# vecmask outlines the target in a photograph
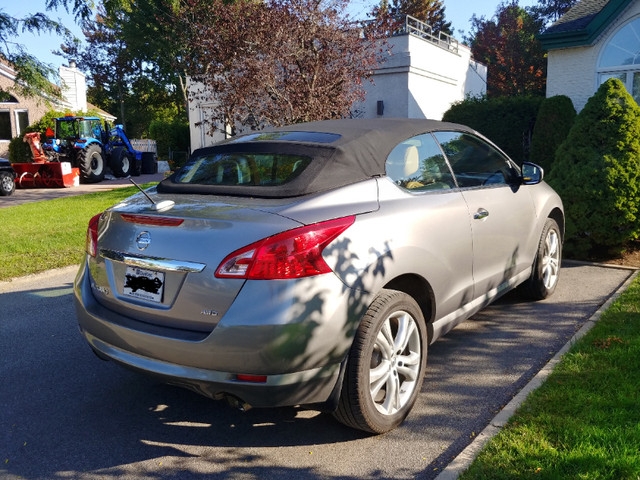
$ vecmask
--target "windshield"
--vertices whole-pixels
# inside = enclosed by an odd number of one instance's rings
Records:
[[[277,186],[288,182],[297,177],[310,163],[311,159],[305,156],[287,154],[255,153],[219,153],[194,157],[182,168],[175,178],[175,182],[186,184],[237,186]]]

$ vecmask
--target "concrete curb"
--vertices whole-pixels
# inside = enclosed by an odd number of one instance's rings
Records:
[[[509,403],[492,419],[487,427],[451,462],[441,472],[435,480],[456,480],[473,462],[487,442],[497,435],[526,399],[529,394],[541,386],[561,360],[565,353],[597,323],[601,316],[610,306],[629,286],[640,274],[640,270],[633,268],[634,272],[588,320],[582,327],[549,361],[519,393],[515,395]],[[618,267],[607,264],[590,264],[595,266]],[[565,262],[588,265],[586,262]],[[629,269],[629,267],[619,267],[617,268]]]
[[[0,282],[0,294],[21,286],[25,284],[30,285],[37,285],[39,281],[44,280],[57,275],[68,273],[78,272],[80,264],[70,265],[70,266],[53,269],[42,272],[27,275],[19,277],[14,277]]]

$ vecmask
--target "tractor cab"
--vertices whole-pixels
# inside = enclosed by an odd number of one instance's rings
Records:
[[[106,142],[108,136],[99,118],[95,117],[87,117],[65,116],[56,119],[55,127],[55,131],[47,130],[47,139],[43,146],[49,156],[58,157],[67,157],[70,161],[74,157],[78,150],[85,148],[88,144],[96,142],[103,144]]]

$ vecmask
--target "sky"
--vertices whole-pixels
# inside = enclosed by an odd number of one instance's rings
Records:
[[[502,0],[444,0],[446,20],[452,22],[452,29],[456,38],[460,40],[469,33],[471,25],[470,19],[474,13],[479,17],[491,18]],[[80,29],[74,22],[73,17],[63,10],[45,11],[45,0],[0,0],[0,9],[11,16],[19,18],[28,14],[44,12],[53,19],[58,19],[77,36],[82,37]],[[28,52],[34,55],[40,60],[51,65],[57,70],[59,66],[66,63],[64,59],[50,52],[58,49],[63,40],[55,35],[45,34],[36,35],[24,34],[14,40],[24,46]],[[366,15],[380,0],[350,0],[348,11],[351,17],[358,19],[365,19]],[[518,4],[522,7],[529,7],[538,3],[537,0],[520,0]]]

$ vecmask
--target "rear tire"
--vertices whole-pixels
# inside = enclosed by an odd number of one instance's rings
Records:
[[[125,177],[131,175],[133,167],[131,156],[127,150],[123,147],[115,147],[111,155],[111,169],[116,177]]]
[[[533,300],[541,300],[546,298],[553,294],[558,282],[562,257],[562,243],[560,230],[556,221],[552,218],[548,218],[545,223],[540,240],[536,256],[532,268],[532,272],[530,277],[524,285],[526,295]]]
[[[367,310],[356,333],[349,357],[338,408],[333,414],[336,419],[347,426],[377,434],[389,431],[401,424],[411,410],[420,391],[426,367],[427,351],[427,341],[426,326],[421,310],[413,298],[403,292],[392,290],[382,290]]]
[[[80,171],[80,177],[83,183],[96,183],[101,181],[104,179],[105,169],[104,161],[102,155],[102,150],[97,144],[91,144],[78,153],[77,160]]]
[[[0,171],[0,196],[8,196],[12,194],[15,190],[15,183],[13,175],[8,172],[4,171]]]

